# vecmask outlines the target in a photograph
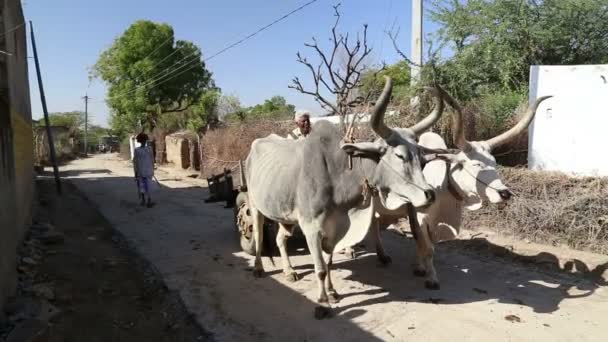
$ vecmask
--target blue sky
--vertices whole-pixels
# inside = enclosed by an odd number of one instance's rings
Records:
[[[27,20],[33,20],[49,112],[84,110],[83,96],[87,93],[93,99],[88,106],[94,124],[108,125],[109,111],[104,101],[106,90],[101,80],[95,80],[89,85],[88,70],[95,62],[101,51],[105,49],[136,20],[143,19],[172,24],[177,39],[191,40],[201,47],[204,55],[210,55],[309,1],[307,0],[174,0],[169,2],[157,0],[115,0],[93,1],[71,0],[25,0],[24,9]],[[323,44],[327,43],[334,20],[332,5],[338,1],[320,0],[242,44],[209,61],[207,67],[213,72],[215,81],[225,94],[237,95],[245,106],[254,105],[274,95],[281,95],[298,108],[306,107],[321,114],[322,110],[311,97],[287,88],[293,76],[298,76],[306,82],[310,77],[306,68],[296,62],[296,51],[314,57],[314,52],[303,46],[314,36]],[[356,34],[365,22],[369,25],[368,42],[374,48],[373,62],[394,62],[398,59],[389,38],[382,32],[394,24],[401,27],[400,40],[403,51],[409,55],[410,47],[410,0],[343,0],[341,7],[342,19],[340,31]],[[38,119],[42,114],[33,60],[30,59],[30,80],[33,116]],[[435,31],[436,25],[425,20],[424,33]]]

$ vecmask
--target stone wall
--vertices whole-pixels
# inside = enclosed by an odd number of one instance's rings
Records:
[[[11,54],[0,54],[0,220],[0,306],[2,306],[6,298],[14,292],[16,281],[16,251],[31,220],[34,191],[33,154],[33,139],[28,74],[26,29],[20,0],[0,0],[0,33],[7,33],[0,36],[0,49]]]

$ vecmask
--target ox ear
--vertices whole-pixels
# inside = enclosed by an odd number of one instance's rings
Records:
[[[350,155],[354,156],[377,155],[375,156],[383,155],[386,151],[386,146],[373,142],[362,142],[358,143],[341,143],[341,149]]]

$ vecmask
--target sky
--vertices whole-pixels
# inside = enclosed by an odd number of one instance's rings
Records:
[[[136,20],[144,19],[173,25],[176,39],[192,41],[202,49],[203,55],[209,56],[286,14],[310,0],[175,0],[171,1],[149,0],[115,0],[93,1],[71,0],[23,0],[26,20],[33,20],[36,40],[49,112],[84,110],[83,96],[87,93],[90,98],[88,110],[93,124],[108,126],[109,110],[105,103],[106,89],[101,80],[89,81],[89,70],[102,52]],[[316,37],[321,45],[327,45],[335,19],[332,6],[339,1],[319,0],[285,20],[208,62],[207,67],[213,74],[213,78],[224,94],[236,95],[244,106],[255,105],[275,95],[281,95],[298,108],[310,109],[317,114],[325,113],[311,96],[302,94],[287,87],[294,76],[299,76],[307,86],[311,78],[308,70],[296,61],[296,52],[301,51],[303,55],[315,58],[315,52],[303,45]],[[384,32],[394,26],[400,28],[399,42],[402,50],[409,56],[410,50],[411,0],[342,0],[340,8],[342,16],[339,30],[354,35],[362,30],[362,24],[368,24],[368,43],[373,49],[370,63],[384,62],[391,63],[399,60],[390,40]],[[30,59],[29,70],[33,117],[37,119],[43,116],[33,59]],[[425,35],[438,28],[425,17],[424,28]]]

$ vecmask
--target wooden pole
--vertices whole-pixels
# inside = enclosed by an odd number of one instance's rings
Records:
[[[30,25],[31,39],[35,63],[38,83],[41,100],[44,116],[48,141],[51,160],[57,190],[58,194],[62,194],[61,184],[58,169],[52,133],[51,131],[49,118],[42,80],[39,62],[36,46],[33,27],[32,21],[29,21]]]

